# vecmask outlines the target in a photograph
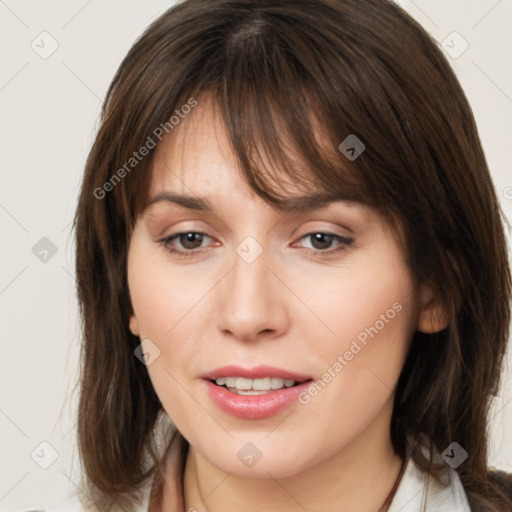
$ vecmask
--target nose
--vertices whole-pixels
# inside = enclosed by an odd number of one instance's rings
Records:
[[[247,261],[236,252],[234,256],[233,266],[224,280],[223,285],[219,290],[220,296],[218,302],[219,306],[217,320],[219,329],[224,333],[243,341],[253,341],[264,338],[274,338],[285,332],[289,326],[290,315],[286,302],[289,298],[286,293],[286,288],[276,276],[276,271],[267,267],[272,266],[271,254],[264,249],[257,259],[251,262]]]

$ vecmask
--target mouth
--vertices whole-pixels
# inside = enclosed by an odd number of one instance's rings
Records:
[[[262,419],[274,416],[286,408],[292,406],[298,396],[312,381],[311,377],[274,367],[262,366],[250,369],[234,366],[228,366],[209,372],[201,377],[206,384],[207,391],[212,401],[224,412],[235,417],[245,419]]]

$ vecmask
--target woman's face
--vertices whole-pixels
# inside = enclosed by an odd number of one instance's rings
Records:
[[[229,473],[254,476],[285,476],[304,470],[342,451],[353,449],[363,438],[387,442],[394,388],[404,363],[409,342],[421,316],[421,303],[397,242],[380,215],[363,205],[339,201],[317,209],[288,212],[278,211],[254,194],[237,172],[223,126],[214,118],[211,105],[201,101],[191,115],[185,130],[179,130],[157,150],[151,192],[154,201],[137,220],[128,254],[128,281],[133,310],[129,328],[143,341],[149,375],[166,412],[200,457]],[[175,196],[188,196],[185,202]]]

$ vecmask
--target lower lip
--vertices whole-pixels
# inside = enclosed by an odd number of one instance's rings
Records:
[[[297,399],[299,394],[307,388],[310,383],[310,380],[293,387],[272,391],[266,394],[256,395],[240,395],[230,392],[225,388],[207,380],[206,382],[209,395],[215,404],[223,411],[235,417],[245,419],[262,419],[271,417],[276,415],[292,404]]]

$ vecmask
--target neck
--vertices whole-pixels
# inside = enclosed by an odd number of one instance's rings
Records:
[[[327,459],[299,473],[283,478],[249,478],[227,473],[214,466],[191,446],[187,456],[184,478],[184,490],[185,510],[195,510],[218,512],[277,510],[281,512],[296,511],[302,508],[311,511],[377,512],[381,510],[399,475],[403,460],[394,453],[389,436],[389,426],[392,402],[390,402],[368,428],[347,445]]]

